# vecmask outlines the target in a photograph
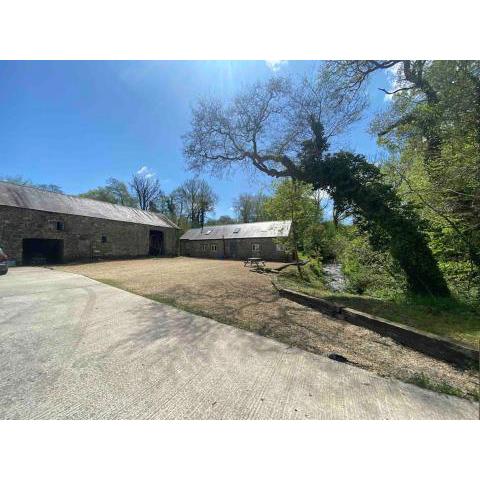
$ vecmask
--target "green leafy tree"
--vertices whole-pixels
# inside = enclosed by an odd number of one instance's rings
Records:
[[[238,221],[242,223],[247,223],[258,222],[268,220],[268,215],[265,209],[265,204],[267,197],[263,194],[247,194],[240,194],[233,202],[233,207]]]
[[[315,188],[327,191],[339,209],[351,212],[359,228],[366,232],[373,248],[378,251],[388,251],[406,274],[409,291],[419,294],[428,294],[436,296],[449,296],[449,289],[428,244],[427,238],[424,232],[425,224],[418,215],[412,203],[403,202],[390,184],[387,183],[379,168],[367,161],[365,157],[347,152],[339,152],[335,154],[324,154],[327,145],[321,123],[312,120],[312,129],[315,133],[314,139],[304,142],[300,156],[299,176],[312,184]]]
[[[205,225],[213,225],[211,226],[218,225],[224,225],[235,224],[236,220],[228,215],[223,215],[218,218],[219,219],[211,218],[206,220]]]
[[[342,251],[339,255],[343,273],[347,281],[347,287],[350,292],[357,294],[366,294],[378,297],[391,297],[396,295],[400,295],[405,287],[405,276],[388,251],[380,251],[372,249],[371,244],[366,234],[359,231],[355,226],[344,232],[347,240],[343,245]]]
[[[292,224],[290,237],[282,241],[286,248],[291,251],[298,257],[298,250],[302,251],[307,249],[311,252],[318,252],[320,244],[320,236],[314,236],[315,227],[319,226],[322,219],[322,213],[315,198],[313,190],[311,185],[294,179],[285,179],[274,182],[273,195],[266,200],[264,208],[266,213],[271,220],[291,220]],[[317,244],[314,240],[318,240]]]
[[[306,244],[305,249],[308,252],[313,252],[325,262],[339,262],[342,254],[348,242],[347,233],[351,226],[341,224],[337,224],[333,221],[325,221],[321,223],[311,226],[307,232],[305,240]]]
[[[380,144],[387,147],[392,154],[389,163],[383,170],[391,181],[397,185],[401,197],[416,204],[421,217],[426,221],[426,231],[430,245],[445,272],[459,271],[451,280],[452,285],[459,286],[460,271],[466,274],[461,284],[464,289],[471,290],[471,283],[476,283],[479,292],[480,276],[480,61],[461,61],[387,60],[382,61],[348,61],[330,62],[329,68],[342,91],[362,90],[373,73],[381,70],[393,72],[393,84],[391,88],[382,90],[392,98],[388,108],[378,116],[372,126],[373,131],[378,134]]]
[[[134,197],[130,193],[126,184],[126,183],[112,177],[108,179],[106,185],[103,187],[97,187],[79,195],[80,197],[93,199],[110,203],[133,207],[137,207],[138,205]]]
[[[181,230],[186,230],[190,226],[186,216],[187,206],[182,189],[178,187],[168,194],[165,194],[161,196],[159,204],[160,211],[181,228]]]

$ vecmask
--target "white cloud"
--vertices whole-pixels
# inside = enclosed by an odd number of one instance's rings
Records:
[[[289,63],[288,62],[287,60],[266,60],[265,62],[268,68],[269,68],[274,72],[275,72],[279,71],[281,67]]]
[[[144,166],[142,166],[136,173],[140,175],[144,175],[147,178],[151,178],[155,176],[155,173],[151,171],[148,167]]]

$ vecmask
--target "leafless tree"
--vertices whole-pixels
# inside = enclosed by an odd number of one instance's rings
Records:
[[[151,210],[155,203],[159,201],[162,195],[162,192],[159,180],[154,178],[148,174],[137,173],[132,176],[132,179],[130,185],[135,196],[137,197],[139,206],[142,210]]]
[[[178,199],[185,208],[185,213],[189,218],[191,226],[203,226],[205,222],[206,214],[214,211],[218,198],[206,181],[198,178],[194,178],[184,182],[178,189]]]
[[[199,190],[198,184],[195,179],[191,179],[186,181],[178,188],[178,192],[182,203],[185,207],[185,214],[189,219],[191,226],[196,222],[197,214],[197,206],[198,202]]]
[[[206,169],[218,175],[236,165],[253,166],[263,172],[275,177],[291,176],[295,168],[295,160],[304,141],[312,137],[312,118],[320,119],[325,129],[325,136],[329,139],[343,132],[353,122],[359,119],[365,104],[364,99],[355,94],[350,98],[337,95],[328,72],[320,73],[318,81],[303,80],[295,82],[286,78],[276,77],[262,83],[257,83],[236,96],[229,102],[223,102],[217,98],[201,99],[192,112],[192,128],[184,137],[184,151],[190,168],[197,171]]]

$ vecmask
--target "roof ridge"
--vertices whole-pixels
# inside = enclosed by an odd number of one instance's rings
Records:
[[[191,228],[184,232],[180,238],[184,240],[203,240],[225,238],[251,238],[284,237],[289,235],[291,228],[291,220],[271,220],[273,221],[255,222],[240,224],[212,225],[201,227]]]
[[[107,205],[114,205],[126,208],[144,212],[146,211],[139,208],[110,202],[79,196],[83,194],[74,195],[61,192],[54,192],[37,186],[29,185],[22,185],[12,182],[0,180],[0,182],[5,184],[10,185],[17,187],[34,189],[46,193],[56,195],[60,195],[66,197],[77,199],[84,201],[88,201],[95,202]],[[166,220],[176,226],[173,221],[172,221],[161,212],[155,212],[148,210],[146,212],[153,214],[157,215],[163,219]]]
[[[209,228],[222,227],[229,226],[227,227],[232,227],[244,225],[252,225],[256,224],[265,223],[291,222],[290,218],[285,220],[268,220],[255,222],[251,222],[237,223],[232,224],[212,225],[205,225],[202,227],[193,227],[189,229],[188,230],[188,231],[193,230],[199,230]]]
[[[37,186],[31,185],[23,185],[12,182],[5,181],[0,179],[0,182],[17,187],[35,189],[47,193],[55,195],[61,195],[67,197],[96,202],[111,205],[113,203],[110,202],[79,196],[83,194],[74,195],[62,192],[54,192]],[[113,205],[117,205],[129,208],[133,208],[137,210],[141,210],[141,209],[120,204],[113,204]]]
[[[88,215],[82,214],[85,216],[94,216],[98,218],[109,218],[115,211],[119,214],[127,216],[137,215],[149,215],[157,218],[168,226],[175,228],[179,228],[176,224],[162,213],[148,210],[144,210],[134,207],[102,201],[80,196],[54,192],[33,186],[27,185],[21,185],[11,182],[0,180],[0,185],[3,185],[12,187],[12,195],[19,196],[35,196],[35,192],[39,192],[38,195],[42,195],[44,202],[62,203],[69,202],[80,202],[78,205],[87,210],[97,210],[97,215]],[[21,207],[36,210],[51,211],[44,208],[28,207]],[[11,203],[1,204],[8,206],[20,206]],[[8,203],[8,188],[4,190]],[[78,213],[71,213],[75,215],[83,215]],[[0,189],[0,198],[1,200],[2,194]],[[116,220],[123,221],[117,217]],[[24,193],[20,193],[23,189]],[[123,211],[123,214],[119,213]],[[101,212],[100,216],[98,212]]]

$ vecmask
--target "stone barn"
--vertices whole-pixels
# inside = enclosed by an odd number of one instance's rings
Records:
[[[105,258],[122,258],[151,255],[175,255],[177,251],[177,226],[163,215],[134,208],[83,198],[50,192],[36,188],[0,182],[0,244],[7,255],[18,265],[33,265]]]
[[[265,260],[288,261],[292,258],[284,249],[282,244],[277,241],[289,237],[291,228],[291,221],[270,221],[268,222],[261,222],[216,226],[208,226],[188,230],[180,239],[180,254],[187,256],[217,258],[246,259],[252,257],[259,257]]]

